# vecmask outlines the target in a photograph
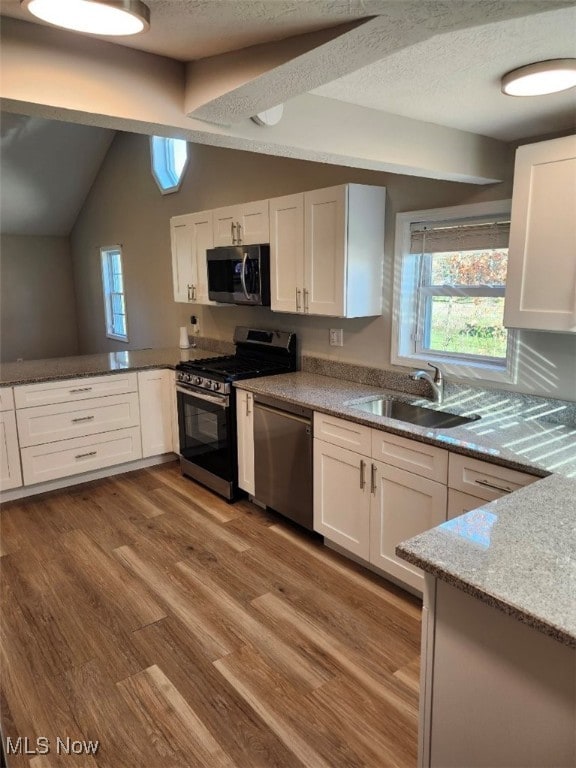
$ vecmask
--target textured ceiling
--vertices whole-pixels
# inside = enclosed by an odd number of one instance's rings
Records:
[[[504,98],[499,91],[499,78],[504,72],[531,61],[576,55],[576,2],[565,0],[145,0],[151,9],[152,29],[145,35],[128,38],[108,38],[113,42],[184,61],[189,61],[377,15],[383,23],[381,35],[369,41],[368,50],[351,57],[347,73],[338,58],[330,66],[322,65],[322,79],[299,77],[300,92],[309,92],[346,102],[510,141],[573,129],[574,125],[576,89],[552,96],[523,99]],[[0,13],[29,20],[31,16],[20,8],[19,0],[0,0]]]

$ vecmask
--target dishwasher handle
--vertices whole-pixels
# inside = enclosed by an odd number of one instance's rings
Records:
[[[305,424],[308,427],[307,434],[311,434],[311,422],[310,418],[300,416],[284,410],[268,406],[256,401],[254,404],[254,408],[264,411]]]

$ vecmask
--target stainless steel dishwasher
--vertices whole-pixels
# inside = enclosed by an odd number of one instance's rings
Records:
[[[312,459],[313,454],[312,429],[312,411],[306,408],[282,402],[268,396],[254,395],[254,430],[255,498],[272,509],[308,529],[313,530]]]

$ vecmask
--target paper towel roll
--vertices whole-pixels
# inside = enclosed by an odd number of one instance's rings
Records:
[[[180,336],[179,347],[182,349],[186,349],[190,347],[190,343],[186,326],[182,326],[184,327],[180,327]]]

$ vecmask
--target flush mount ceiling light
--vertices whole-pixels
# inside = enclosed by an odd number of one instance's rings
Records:
[[[576,59],[572,58],[548,60],[534,63],[521,67],[505,74],[501,81],[501,89],[504,94],[515,96],[529,96],[550,94],[562,91],[576,86]]]
[[[147,6],[139,0],[21,0],[21,6],[40,19],[54,25],[81,32],[99,35],[131,35],[149,30],[150,13]]]

